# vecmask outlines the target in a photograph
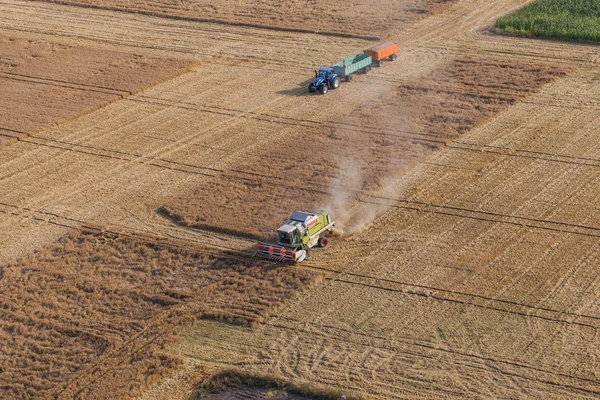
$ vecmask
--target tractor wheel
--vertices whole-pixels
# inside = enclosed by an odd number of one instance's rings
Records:
[[[319,90],[321,94],[326,94],[328,91],[327,85],[323,84],[322,84],[319,86]]]
[[[391,60],[394,61],[397,59],[397,54],[394,54],[391,56]]]
[[[308,88],[309,93],[313,93],[317,90],[316,89],[313,83],[310,83],[308,87]]]
[[[325,237],[320,237],[318,241],[318,246],[322,248],[323,248],[327,247],[328,243],[328,239]]]
[[[333,89],[337,89],[338,88],[340,84],[340,80],[339,77],[335,77],[332,83],[332,87]]]
[[[384,63],[383,60],[379,60],[378,62],[378,66],[381,67],[382,67]]]

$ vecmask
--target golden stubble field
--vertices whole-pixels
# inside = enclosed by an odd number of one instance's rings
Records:
[[[597,55],[593,46],[526,40],[492,35],[486,30],[495,18],[527,2],[465,1],[420,4],[426,11],[395,14],[391,22],[385,8],[370,7],[365,23],[329,19],[326,31],[339,31],[342,23],[355,38],[251,27],[262,8],[250,9],[248,19],[217,9],[203,19],[184,7],[156,10],[150,3],[126,4],[122,8],[188,17],[171,19],[85,7],[9,0],[0,2],[0,34],[68,48],[80,47],[163,60],[199,60],[203,63],[188,72],[36,134],[0,150],[0,256],[4,324],[4,354],[13,354],[1,372],[7,397],[101,398],[104,390],[151,399],[192,399],[209,374],[231,366],[253,374],[266,373],[296,382],[358,392],[365,397],[495,397],[589,398],[599,395],[598,363],[597,182]],[[298,269],[249,262],[254,237],[266,236],[295,207],[332,207],[346,234]],[[399,41],[400,58],[323,96],[307,96],[305,86],[316,66],[334,62],[369,45],[369,32]],[[234,393],[262,396],[248,388],[232,388]],[[200,21],[193,18],[242,23],[234,26]],[[68,85],[82,82],[65,70]],[[297,7],[288,7],[286,15],[298,17]],[[83,4],[113,9],[114,4]],[[30,104],[26,95],[15,103]],[[400,9],[414,3],[398,2]]]

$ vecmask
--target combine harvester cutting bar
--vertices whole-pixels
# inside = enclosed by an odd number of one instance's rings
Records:
[[[264,243],[259,243],[254,255],[273,260],[282,261],[286,261],[301,262],[307,257],[309,249],[315,246],[324,247],[328,246],[328,239],[323,235],[327,232],[331,232],[336,223],[332,220],[327,212],[321,211],[314,213],[310,213],[295,211],[287,222],[277,230],[278,239],[276,244]]]

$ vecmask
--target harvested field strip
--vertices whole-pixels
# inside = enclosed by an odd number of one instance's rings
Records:
[[[297,320],[292,318],[279,316],[268,321],[264,325],[293,332],[301,331],[308,335],[325,337],[329,340],[347,343],[367,349],[378,348],[385,351],[391,351],[409,355],[419,358],[438,358],[426,352],[443,353],[451,355],[449,362],[484,371],[489,371],[489,363],[496,364],[498,369],[502,366],[518,369],[514,372],[503,368],[502,373],[511,376],[536,381],[554,386],[563,387],[589,394],[600,394],[600,389],[589,389],[590,384],[596,387],[600,386],[600,381],[540,368],[535,366],[512,361],[499,359],[437,346],[431,343],[408,338],[392,338],[363,333],[359,331],[346,329],[342,327]],[[462,362],[462,358],[469,360],[476,360],[484,365]],[[545,378],[539,378],[533,374],[543,373]],[[557,377],[567,380],[567,382],[557,382]],[[308,330],[307,325],[318,329]],[[279,320],[288,322],[288,324],[278,323]],[[411,350],[411,348],[421,350]]]
[[[358,201],[388,208],[398,208],[424,212],[430,212],[463,218],[475,219],[490,222],[503,223],[537,229],[543,229],[566,233],[591,236],[599,236],[600,227],[582,225],[544,219],[528,218],[522,216],[453,207],[444,205],[412,201],[405,199],[374,195],[365,190],[350,189],[351,193],[356,196]],[[294,189],[313,194],[332,195],[341,187],[315,183],[311,186],[301,186],[293,184],[288,184],[280,177],[254,173],[249,171],[233,170],[227,171],[160,159],[153,159],[156,161],[139,161],[160,168],[176,169],[183,172],[197,174],[212,178],[225,179],[232,182],[245,183],[254,182],[249,178],[261,178],[261,185],[265,185],[271,189],[282,188]],[[86,147],[90,146],[73,145],[69,148],[58,145],[43,144],[46,146],[91,154],[102,157],[115,158],[131,161],[139,155],[120,152],[121,156],[112,154],[112,150],[98,149],[110,153],[105,154],[79,149],[73,147]],[[175,214],[166,207],[162,209],[167,215],[177,218]],[[504,155],[531,158],[538,158],[526,155],[499,153]],[[206,229],[212,225],[196,223],[194,226]],[[541,159],[547,161],[573,163],[569,161],[554,159]],[[598,165],[586,163],[574,163],[578,165],[597,167]],[[40,144],[24,138],[22,142]],[[224,230],[236,234],[245,233],[232,230]],[[250,237],[262,237],[254,234]],[[464,150],[462,146],[457,148]],[[556,157],[561,155],[552,155]]]
[[[485,152],[497,154],[507,157],[520,157],[555,162],[594,167],[600,167],[600,159],[588,157],[581,157],[562,154],[511,148],[502,146],[484,145],[469,143],[456,139],[448,141],[431,139],[428,137],[437,137],[434,135],[416,132],[400,131],[397,133],[376,132],[365,129],[361,132],[366,132],[370,134],[393,137],[401,140],[405,140],[420,143],[430,143],[436,145],[440,145],[458,150],[477,152]],[[30,137],[42,140],[56,142],[66,146],[74,146],[69,148],[64,146],[65,150],[78,151],[73,148],[74,147],[80,147],[116,153],[129,156],[136,158],[140,157],[140,154],[128,153],[116,150],[102,148],[67,142],[61,142],[54,139],[36,135]],[[192,145],[213,150],[226,152],[230,150],[211,147],[205,145],[192,143]],[[177,141],[164,138],[140,134],[139,137],[147,137],[168,142],[175,143]],[[201,166],[189,164],[185,164],[185,166],[197,169],[209,169],[215,171],[223,172],[223,171]],[[347,124],[340,124],[347,129],[360,129],[360,127]],[[5,128],[0,128],[8,133],[14,132],[17,135],[25,133]],[[237,172],[252,175],[249,171],[232,170],[232,172]],[[266,154],[261,157],[271,159],[277,157],[272,155]],[[334,124],[325,123],[321,125],[333,128]],[[44,144],[31,141],[25,141],[28,143],[40,145]],[[88,152],[84,154],[95,155],[100,155],[92,152]],[[169,163],[174,163],[173,161],[165,160],[160,160]],[[277,122],[270,119],[269,122]],[[63,147],[56,146],[56,148],[63,148]],[[262,174],[256,176],[266,176]],[[257,117],[256,119],[265,120]],[[246,115],[242,118],[248,118]],[[282,124],[288,124],[283,121]]]
[[[403,288],[395,288],[378,284],[370,283],[358,280],[351,280],[339,278],[329,278],[333,281],[351,285],[357,285],[380,290],[401,293],[407,293],[410,295],[422,296],[439,301],[445,302],[449,302],[469,307],[478,308],[534,319],[539,319],[559,324],[567,325],[575,325],[581,327],[589,328],[595,331],[600,327],[600,318],[594,316],[574,313],[537,307],[499,299],[488,298],[488,297],[435,288],[417,284],[408,283],[404,283],[373,277],[360,276],[360,278],[367,278],[373,281],[382,281],[399,285]],[[411,293],[411,289],[406,289],[406,287],[413,288],[411,287],[449,293],[465,298],[465,300],[435,295],[431,293],[415,292]],[[514,305],[522,311],[511,310],[505,307],[507,304]],[[502,304],[499,306],[495,306],[487,304],[489,302],[496,302]],[[484,300],[479,304],[473,301],[473,299]],[[556,318],[558,317],[564,314],[565,318]],[[572,321],[573,317],[578,321]],[[582,320],[588,322],[580,322]]]
[[[267,151],[236,167],[235,171],[250,171],[258,177],[267,176],[253,183],[240,180],[234,185],[209,179],[195,191],[165,204],[162,210],[183,225],[263,238],[271,233],[273,226],[285,219],[290,209],[312,209],[326,207],[331,211],[338,222],[353,231],[361,222],[347,217],[347,209],[358,201],[379,203],[377,196],[371,200],[360,197],[374,190],[384,190],[393,177],[400,174],[431,151],[447,145],[454,147],[452,140],[498,112],[533,93],[546,83],[565,75],[562,69],[554,65],[515,65],[495,60],[461,59],[446,67],[414,82],[405,82],[380,101],[324,124],[308,119],[283,119],[267,114],[244,114],[249,118],[268,118],[269,122],[294,125],[304,129],[292,140],[274,146]],[[224,199],[216,202],[209,196],[216,192],[221,193]],[[303,160],[311,160],[311,168],[305,168]],[[238,110],[226,109],[226,113],[237,115]],[[312,193],[308,200],[303,193]],[[220,217],[225,209],[227,217]],[[194,109],[198,105],[186,104]],[[307,143],[297,147],[296,143]],[[276,176],[272,171],[280,171]]]
[[[356,38],[375,40],[389,31],[424,17],[453,0],[411,0],[400,3],[387,1],[383,3],[372,0],[356,5],[342,5],[329,0],[322,3],[308,3],[304,1],[279,1],[268,3],[245,3],[228,0],[221,3],[199,1],[185,5],[172,1],[130,1],[126,3],[110,0],[50,0],[54,3],[87,7],[109,10],[116,10],[189,21],[217,23],[235,26],[252,27],[276,31],[317,33],[331,37]],[[390,11],[382,15],[377,11],[384,6]]]
[[[498,304],[493,309],[497,311],[525,315],[532,318],[539,318],[551,321],[568,324],[572,323],[597,329],[600,325],[600,317],[593,315],[582,314],[561,310],[557,310],[546,307],[521,303],[516,301],[494,298],[486,296],[407,282],[401,282],[395,280],[344,271],[342,272],[330,269],[307,262],[302,266],[325,272],[338,273],[338,275],[327,277],[328,280],[366,286],[378,289],[431,298],[442,301],[453,301],[475,307],[482,307],[487,308],[490,302]],[[580,324],[566,319],[569,318],[583,319],[588,322]],[[523,311],[513,311],[508,308],[513,306]],[[344,279],[339,276],[355,278],[355,280]],[[536,312],[553,316],[536,315]],[[444,297],[439,297],[440,292],[447,295]],[[389,286],[381,286],[383,281]],[[565,319],[559,319],[562,315]]]
[[[183,341],[177,352],[189,354],[190,359],[205,365],[220,366],[221,354],[231,352],[251,355],[266,348],[271,352],[255,364],[243,366],[251,371],[265,371],[329,385],[351,388],[376,398],[392,398],[399,393],[410,393],[421,397],[426,393],[435,393],[436,399],[453,392],[453,397],[465,397],[469,394],[491,394],[486,388],[488,384],[503,385],[518,382],[519,386],[513,392],[517,398],[523,386],[531,393],[548,392],[556,398],[587,398],[600,390],[600,386],[594,376],[576,368],[571,372],[567,367],[558,372],[552,365],[529,364],[526,358],[513,360],[495,352],[480,353],[475,346],[463,347],[429,338],[418,338],[384,330],[394,325],[383,324],[380,331],[369,331],[331,321],[328,315],[308,320],[285,311],[286,316],[274,316],[261,325],[259,338],[233,328],[197,324],[182,335]],[[467,390],[444,381],[454,373],[474,380]],[[222,336],[210,340],[210,332],[218,328]],[[420,326],[425,331],[436,330],[434,326]],[[372,291],[351,291],[354,296]],[[335,289],[330,285],[320,285],[327,290]],[[348,292],[348,288],[339,287],[340,293]],[[460,315],[464,308],[453,306]],[[422,300],[429,312],[428,301]],[[533,329],[539,324],[532,320]],[[217,355],[217,360],[211,359],[210,355]],[[377,295],[368,298],[379,300]],[[407,300],[414,308],[415,302]]]
[[[571,324],[589,328],[596,330],[600,328],[600,317],[594,315],[558,310],[542,306],[526,304],[521,302],[487,296],[425,285],[412,282],[403,282],[378,276],[372,276],[345,271],[340,271],[325,267],[321,264],[308,261],[302,264],[302,268],[306,268],[321,272],[333,274],[326,277],[326,280],[347,284],[364,286],[375,289],[429,298],[440,301],[446,301],[473,307],[486,309],[531,318],[535,318],[567,325]]]
[[[205,18],[189,16],[183,16],[177,15],[186,10],[180,10],[175,6],[170,8],[176,13],[168,12],[145,11],[139,10],[133,10],[120,6],[112,7],[101,4],[96,4],[92,5],[77,1],[59,0],[35,0],[37,1],[48,2],[68,6],[74,6],[102,10],[124,12],[149,16],[151,17],[166,18],[178,20],[205,23],[222,24],[228,26],[235,26],[251,28],[256,28],[280,32],[301,33],[313,34],[332,37],[351,38],[374,41],[380,40],[380,37],[363,34],[344,33],[332,31],[313,30],[298,28],[292,28],[285,26],[271,26],[257,23],[243,22],[238,22],[234,20],[226,21],[216,18]],[[166,7],[168,11],[170,7]]]
[[[572,156],[565,154],[544,152],[522,149],[516,149],[502,146],[486,145],[465,142],[457,139],[447,141],[431,139],[416,132],[410,132],[395,134],[380,133],[363,130],[363,132],[375,135],[392,137],[398,140],[404,140],[413,143],[431,144],[451,148],[458,151],[468,151],[478,153],[484,152],[501,155],[505,157],[519,157],[551,162],[555,162],[595,168],[600,167],[600,158]],[[45,146],[102,157],[114,158],[132,161],[143,156],[141,154],[131,153],[113,149],[100,148],[96,146],[67,142],[41,136],[37,135],[29,135],[29,139],[22,141],[34,145]],[[152,160],[191,168],[191,170],[181,170],[193,174],[193,170],[204,170],[225,173],[225,170],[156,158],[148,158]],[[250,171],[234,169],[230,172],[282,180],[280,177],[254,173]],[[139,137],[145,137],[177,144],[176,140],[140,134]],[[230,150],[211,147],[205,145],[192,143],[191,145],[218,151],[227,152]],[[23,132],[0,128],[8,133],[15,132],[15,137]],[[266,154],[261,157],[264,159],[274,159],[278,156]],[[98,150],[103,153],[83,150],[82,149]],[[53,145],[42,142],[43,141],[57,143]],[[104,153],[114,153],[118,156],[113,156]],[[160,163],[154,166],[161,167]],[[33,140],[38,138],[41,142]],[[215,176],[208,173],[207,176]]]
[[[324,38],[316,34],[288,33],[232,26],[226,27],[220,24],[189,22],[164,18],[150,18],[133,14],[106,12],[76,7],[15,0],[0,3],[3,16],[0,27],[13,31],[58,36],[70,40],[90,41],[126,49],[127,52],[137,48],[161,54],[165,52],[204,58],[210,57],[214,59],[216,64],[230,67],[246,62],[250,68],[283,67],[286,72],[293,71],[306,74],[306,69],[301,67],[306,61],[306,52],[297,50],[298,43],[323,42]],[[327,37],[328,52],[315,55],[324,63],[332,63],[331,57],[342,59],[347,48],[354,47],[360,49],[373,42],[359,39]],[[215,37],[225,39],[215,41]],[[232,57],[223,56],[230,53]]]
[[[68,45],[58,42],[0,34],[0,44],[3,50],[2,60],[0,60],[0,77],[2,92],[6,94],[0,102],[0,132],[5,131],[18,138],[24,137],[31,133],[88,113],[117,100],[121,99],[149,86],[187,71],[194,65],[192,60],[181,60],[120,52],[93,47]]]
[[[588,157],[574,156],[563,154],[538,151],[523,149],[516,149],[502,146],[486,145],[482,146],[474,143],[468,143],[457,139],[447,143],[446,146],[453,149],[476,152],[484,152],[502,155],[508,157],[519,157],[551,162],[555,162],[580,166],[595,167],[600,167],[600,159]]]
[[[190,111],[198,111],[243,118],[276,123],[287,126],[294,126],[308,128],[323,128],[353,130],[359,132],[364,132],[375,135],[414,140],[419,140],[430,143],[439,144],[445,144],[446,142],[439,139],[439,136],[428,132],[409,131],[405,131],[394,129],[375,129],[359,124],[341,121],[321,121],[280,116],[268,114],[260,112],[247,112],[243,110],[181,102],[167,101],[163,99],[153,99],[154,101],[140,100],[148,97],[140,95],[128,98],[125,100],[170,107],[174,107]],[[274,158],[274,156],[265,153],[262,157]],[[298,90],[304,94],[306,91],[304,87]]]
[[[209,256],[200,248],[195,248],[188,243],[157,239],[150,236],[126,235],[88,231],[75,231],[56,245],[44,248],[27,258],[0,267],[0,310],[3,314],[0,335],[12,337],[12,341],[5,341],[3,373],[0,377],[2,397],[37,398],[52,394],[63,396],[79,394],[91,398],[104,377],[110,380],[115,395],[128,393],[134,381],[137,386],[172,365],[174,361],[157,353],[169,333],[185,320],[201,316],[248,324],[261,319],[274,307],[317,277],[314,273],[259,261],[236,258],[235,263],[230,255]],[[34,360],[35,369],[21,370],[21,363]],[[58,346],[63,350],[59,355],[50,350]],[[51,376],[41,376],[53,365]]]
[[[73,83],[26,76],[18,74],[11,74],[0,72],[0,79],[10,80],[27,83],[35,85],[44,85],[58,87],[67,89],[98,93],[108,95],[122,96],[131,92],[120,90],[84,85]]]
[[[429,212],[461,218],[468,218],[487,222],[508,224],[530,228],[573,234],[596,237],[600,236],[600,227],[543,219],[530,218],[522,216],[455,207],[439,204],[421,202],[399,198],[371,194],[368,190],[350,189],[335,185],[325,185],[316,183],[309,186],[303,186],[296,184],[288,184],[280,177],[254,173],[249,171],[232,170],[227,171],[160,159],[153,159],[154,161],[139,161],[143,163],[155,167],[172,169],[182,172],[218,179],[218,182],[228,181],[240,184],[255,184],[255,178],[259,178],[261,187],[266,187],[271,190],[286,188],[316,195],[334,195],[337,190],[343,189],[355,196],[356,201],[384,208],[395,208],[421,212]],[[76,148],[85,146],[76,145],[65,147],[60,145],[42,144],[46,146],[103,157],[132,161],[141,155],[123,153],[119,155],[112,154],[112,150],[105,150],[109,154],[104,154]],[[259,233],[250,233],[245,230],[228,229],[207,224],[196,222],[192,226],[203,229],[210,229],[260,239],[264,237]],[[166,206],[160,209],[167,215],[185,224],[185,220],[180,220],[176,214]],[[576,163],[554,159],[541,159],[546,161],[561,162],[566,162],[589,167],[599,166],[587,163]],[[500,153],[507,156],[516,156],[530,158],[538,158],[532,156]],[[28,139],[20,139],[24,142],[41,145]],[[458,149],[465,150],[462,146]]]

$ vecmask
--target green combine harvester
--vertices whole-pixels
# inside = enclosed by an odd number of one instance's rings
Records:
[[[286,261],[301,262],[307,257],[309,249],[315,246],[324,247],[328,246],[328,239],[323,236],[326,232],[331,232],[336,223],[331,220],[329,213],[322,211],[315,213],[311,213],[294,211],[288,221],[277,230],[278,239],[276,244],[264,243],[259,243],[256,250],[255,254],[261,257],[279,261]]]

